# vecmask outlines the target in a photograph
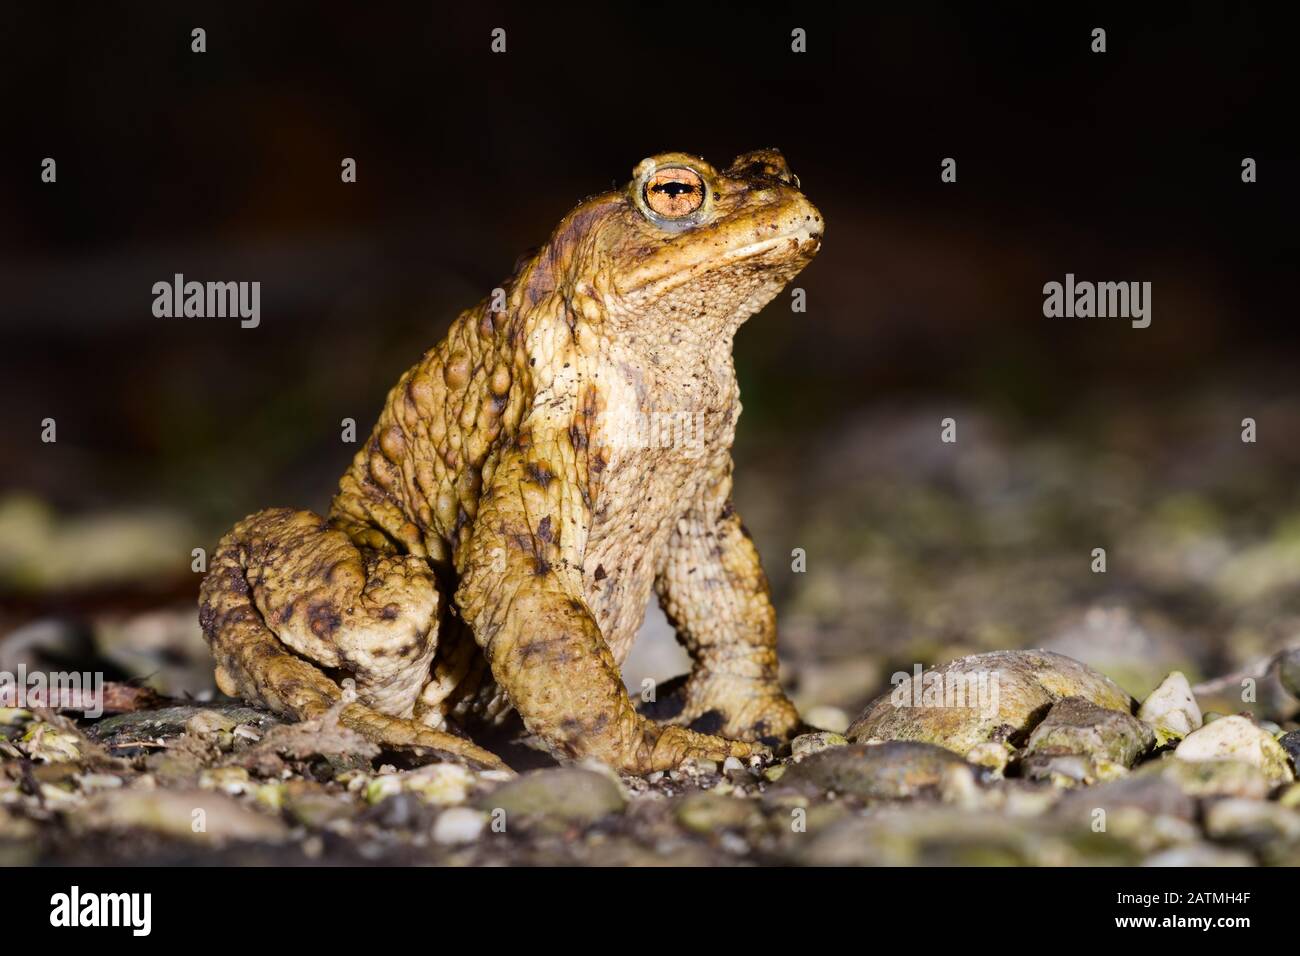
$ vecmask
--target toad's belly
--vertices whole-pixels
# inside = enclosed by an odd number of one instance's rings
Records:
[[[627,457],[620,467],[612,467],[605,477],[584,557],[583,575],[584,597],[616,661],[621,665],[630,651],[644,617],[677,522],[689,511],[704,472],[699,458],[667,455],[660,451]]]

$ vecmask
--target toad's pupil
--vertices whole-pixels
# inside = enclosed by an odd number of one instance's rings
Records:
[[[697,187],[695,185],[681,182],[668,182],[666,183],[657,184],[652,187],[653,192],[663,193],[673,198],[684,193],[694,193]]]

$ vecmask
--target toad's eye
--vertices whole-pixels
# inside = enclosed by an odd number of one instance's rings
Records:
[[[643,196],[646,206],[656,215],[665,219],[679,219],[698,211],[704,202],[706,188],[702,176],[687,167],[669,167],[657,170],[646,180],[643,189]]]

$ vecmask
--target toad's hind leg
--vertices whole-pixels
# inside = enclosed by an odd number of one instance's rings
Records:
[[[504,767],[498,757],[457,736],[425,726],[413,719],[414,705],[427,679],[436,647],[439,596],[431,570],[424,558],[359,549],[349,537],[311,512],[275,509],[256,513],[238,524],[219,544],[200,592],[200,620],[217,662],[217,681],[221,690],[301,721],[318,717],[342,699],[343,691],[330,675],[354,680],[357,698],[340,711],[340,722],[382,745],[426,747],[484,767]]]

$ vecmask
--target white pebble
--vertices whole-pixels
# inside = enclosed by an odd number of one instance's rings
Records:
[[[1202,714],[1185,675],[1178,671],[1172,671],[1149,695],[1138,710],[1137,717],[1156,729],[1161,744],[1171,739],[1184,737],[1202,726]]]
[[[1233,759],[1252,764],[1262,770],[1272,783],[1287,783],[1295,779],[1286,753],[1272,736],[1245,717],[1234,715],[1220,718],[1187,736],[1176,748],[1174,756],[1179,759],[1193,761]]]
[[[433,827],[432,836],[437,843],[445,845],[453,845],[473,842],[478,839],[484,829],[486,818],[481,812],[467,807],[454,807],[443,811],[438,817]]]

